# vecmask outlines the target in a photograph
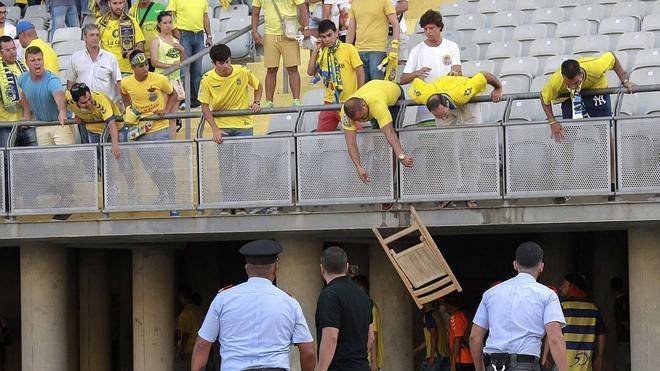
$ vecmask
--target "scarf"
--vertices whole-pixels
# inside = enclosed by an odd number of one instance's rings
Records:
[[[126,58],[129,53],[135,49],[135,31],[132,20],[126,12],[122,12],[119,18],[119,36],[122,53],[122,57]],[[100,31],[101,36],[106,29],[111,17],[111,11],[108,11],[104,16],[99,19],[98,24]]]
[[[334,90],[334,103],[340,103],[340,95],[343,90],[343,84],[340,72],[340,64],[336,56],[336,52],[342,43],[340,40],[337,40],[334,45],[322,49],[317,64],[317,70],[319,71],[324,83],[325,87]]]
[[[0,97],[2,100],[4,108],[7,112],[16,112],[17,104],[20,98],[16,75],[12,72],[6,62],[2,61],[2,71],[0,71]],[[16,63],[22,73],[28,70],[23,64],[23,63],[17,60]]]

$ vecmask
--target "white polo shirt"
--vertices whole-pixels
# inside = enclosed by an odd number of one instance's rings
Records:
[[[118,61],[113,54],[101,48],[95,61],[92,60],[86,48],[75,53],[71,57],[71,62],[66,75],[66,80],[78,83],[84,83],[89,87],[91,91],[102,92],[115,101],[121,97],[117,97],[116,86],[122,77]]]

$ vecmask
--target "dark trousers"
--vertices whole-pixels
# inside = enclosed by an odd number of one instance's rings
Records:
[[[456,365],[456,370],[459,371],[475,371],[475,367],[473,363],[459,363],[457,364]]]

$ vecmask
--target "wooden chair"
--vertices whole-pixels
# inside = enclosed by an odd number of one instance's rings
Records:
[[[410,226],[384,239],[375,225],[371,228],[417,306],[421,309],[424,304],[440,298],[454,291],[462,291],[461,287],[434,241],[414,208],[410,207],[412,219]],[[387,245],[393,242],[416,232],[420,234],[419,238],[420,242],[397,253]]]

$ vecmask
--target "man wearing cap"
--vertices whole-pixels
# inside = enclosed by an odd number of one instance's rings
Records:
[[[41,51],[43,55],[43,61],[45,69],[58,76],[59,70],[58,56],[49,44],[39,38],[33,24],[29,21],[21,20],[16,27],[16,37],[19,41],[22,47],[26,50],[30,47],[38,47]],[[27,62],[27,52],[24,59],[25,64]]]
[[[539,358],[541,354],[542,338],[547,335],[548,343],[553,357],[557,363],[559,371],[567,371],[566,344],[561,330],[566,324],[558,297],[552,290],[536,281],[544,268],[542,248],[536,243],[528,241],[521,244],[516,251],[516,257],[513,266],[518,275],[491,288],[485,292],[474,318],[470,338],[470,348],[476,371],[492,370],[497,371],[540,371]],[[483,341],[488,331],[488,336],[485,346]]]
[[[212,344],[218,339],[220,346],[221,362],[221,371],[251,370],[276,371],[290,370],[289,348],[292,343],[299,347],[301,371],[313,371],[316,362],[312,339],[299,302],[272,284],[277,272],[277,259],[282,250],[281,244],[271,240],[257,240],[245,244],[239,251],[246,259],[245,269],[249,278],[247,282],[231,288],[221,290],[211,304],[208,312],[200,330],[193,351],[191,366],[192,371],[202,370],[206,364]]]

